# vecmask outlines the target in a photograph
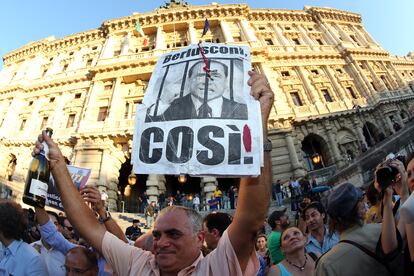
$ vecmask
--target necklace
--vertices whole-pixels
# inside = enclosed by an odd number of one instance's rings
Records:
[[[290,264],[290,265],[295,267],[301,271],[303,271],[304,270],[307,263],[307,256],[305,253],[304,258],[305,256],[305,261],[303,265],[301,266],[299,266],[293,263],[286,258],[285,260]]]

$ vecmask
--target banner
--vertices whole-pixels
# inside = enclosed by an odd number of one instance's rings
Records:
[[[135,174],[160,174],[221,175],[226,176],[259,175],[263,157],[262,153],[263,143],[260,104],[250,94],[250,86],[246,85],[249,78],[248,72],[251,68],[249,48],[245,46],[204,43],[200,46],[194,45],[161,56],[152,75],[142,103],[138,105],[136,113],[132,157],[133,169]]]
[[[91,169],[72,166],[68,165],[67,167],[71,176],[72,180],[78,191],[86,185],[88,180],[91,173]],[[51,175],[49,180],[48,187],[48,192],[46,201],[46,205],[63,211],[64,209],[61,200],[60,195],[55,184],[53,176]]]

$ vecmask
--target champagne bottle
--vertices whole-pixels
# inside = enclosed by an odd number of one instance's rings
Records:
[[[31,206],[43,208],[45,204],[47,196],[48,186],[50,174],[49,162],[47,158],[49,149],[45,141],[42,142],[43,147],[42,151],[34,156],[30,164],[26,180],[23,198],[23,202]],[[51,138],[53,131],[51,128],[46,128],[46,134]]]

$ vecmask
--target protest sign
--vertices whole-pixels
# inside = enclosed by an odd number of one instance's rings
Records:
[[[244,46],[206,43],[199,45],[193,45],[161,56],[153,72],[142,104],[137,106],[132,156],[134,174],[166,174],[215,175],[259,175],[262,161],[262,129],[260,108],[259,104],[250,94],[250,88],[247,84],[248,72],[251,67],[249,48]]]
[[[91,169],[72,166],[68,165],[67,167],[71,176],[72,180],[74,184],[78,190],[82,189],[86,184],[91,173]],[[60,195],[55,184],[53,176],[51,175],[49,180],[48,187],[47,197],[46,201],[46,205],[60,210],[64,210],[61,201]]]

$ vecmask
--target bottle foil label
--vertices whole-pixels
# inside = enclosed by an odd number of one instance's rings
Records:
[[[32,179],[29,192],[35,195],[45,198],[47,197],[48,185],[48,184],[36,179]]]

